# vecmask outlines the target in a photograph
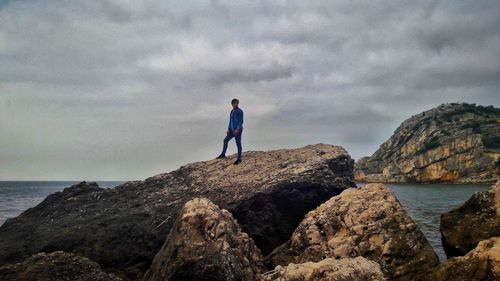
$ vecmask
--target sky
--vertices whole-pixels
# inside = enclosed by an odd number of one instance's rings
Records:
[[[231,98],[238,98],[244,114],[242,141],[243,151],[301,147],[309,144],[326,143],[344,146],[354,159],[370,155],[389,137],[403,120],[443,103],[462,102],[500,106],[500,1],[191,1],[81,0],[77,1],[43,0],[0,0],[0,180],[140,180],[159,173],[169,172],[187,163],[212,159],[220,154],[227,127]],[[236,153],[234,138],[229,145],[228,154]]]

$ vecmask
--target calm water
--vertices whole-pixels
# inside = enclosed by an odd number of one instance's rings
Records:
[[[33,207],[39,203],[48,195],[54,193],[79,182],[81,181],[0,181],[0,226],[4,223],[6,219],[18,216],[22,212],[27,209]],[[121,181],[97,181],[99,187],[106,188],[114,187],[124,182]]]
[[[446,256],[442,248],[439,227],[440,214],[448,211],[462,204],[475,192],[485,190],[490,186],[486,185],[457,185],[435,184],[388,184],[411,217],[419,226],[437,253],[441,260],[445,260]],[[0,226],[8,218],[15,217],[25,210],[34,206],[41,202],[48,195],[63,189],[79,182],[12,182],[0,181]],[[99,186],[105,188],[114,187],[124,182],[120,181],[108,181],[106,182],[98,182]]]
[[[442,261],[446,260],[446,256],[442,247],[441,240],[441,235],[439,230],[440,218],[440,214],[444,213],[463,204],[468,199],[476,192],[488,189],[490,185],[469,185],[433,184],[385,184],[392,190],[407,212],[419,227],[425,235]]]

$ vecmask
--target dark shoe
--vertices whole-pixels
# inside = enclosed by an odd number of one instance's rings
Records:
[[[234,165],[236,165],[242,162],[240,159],[237,159],[234,163]]]
[[[221,159],[226,157],[226,156],[222,154],[220,155],[215,159]]]

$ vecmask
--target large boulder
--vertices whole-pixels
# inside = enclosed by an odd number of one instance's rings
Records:
[[[419,278],[415,278],[415,281],[446,281],[450,280],[459,281],[496,281],[500,280],[500,237],[494,237],[489,239],[481,241],[474,249],[464,256],[456,257],[449,259],[438,266],[430,269],[426,272],[422,274]]]
[[[184,203],[196,197],[206,197],[222,208],[229,210],[238,221],[243,230],[251,236],[259,248],[266,254],[289,238],[306,213],[346,188],[355,187],[352,171],[354,162],[342,147],[324,144],[317,144],[295,149],[284,149],[269,151],[248,151],[243,153],[243,162],[239,165],[233,165],[236,155],[223,159],[217,159],[187,164],[172,172],[154,176],[141,181],[132,181],[110,189],[99,188],[97,184],[84,182],[48,196],[44,201],[15,218],[7,220],[0,228],[0,264],[18,262],[35,253],[61,250],[87,257],[96,262],[107,272],[114,272],[130,279],[139,279],[149,267],[154,256],[162,245]]]
[[[470,250],[474,249],[480,241],[496,236],[500,236],[500,181],[486,191],[477,192],[461,206],[441,215],[441,221],[440,228],[442,236],[442,242],[445,252],[448,257],[459,256],[467,254]]]
[[[386,280],[378,264],[362,257],[358,257],[354,258],[347,258],[341,259],[327,258],[316,263],[312,262],[308,262],[300,264],[290,264],[284,267],[278,266],[272,271],[265,275],[263,281],[273,281],[275,280],[284,281],[356,281],[360,280],[367,281],[382,281]]]
[[[379,263],[384,274],[391,279],[410,280],[414,273],[439,264],[438,258],[426,238],[402,207],[400,203],[392,192],[382,184],[368,184],[362,188],[346,190],[339,195],[332,198],[307,214],[288,241],[273,251],[266,259],[269,268],[278,265],[286,265],[290,263],[317,262],[327,258],[340,258],[362,256]]]
[[[263,260],[260,251],[255,245],[253,241],[246,233],[242,232],[236,221],[228,211],[220,208],[205,198],[195,198],[185,204],[164,244],[153,260],[151,267],[147,272],[144,278],[145,281],[164,281],[168,280],[185,281],[209,280],[232,281],[252,281],[260,278],[260,274],[264,271]]]
[[[20,263],[4,265],[0,267],[0,280],[5,281],[57,281],[61,280],[84,281],[92,280],[93,281],[120,281],[121,279],[111,274],[109,275],[102,271],[98,264],[86,258],[69,253],[65,253],[60,251],[49,253],[50,254],[42,253],[35,254]]]

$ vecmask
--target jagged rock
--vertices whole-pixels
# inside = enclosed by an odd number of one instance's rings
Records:
[[[308,262],[300,264],[290,264],[284,267],[278,266],[269,274],[264,277],[263,281],[326,281],[356,281],[360,280],[367,281],[382,281],[386,280],[377,263],[368,260],[362,257],[357,257],[355,258],[347,258],[341,259],[327,258],[316,263],[312,262]]]
[[[259,250],[255,245],[253,241],[246,233],[242,232],[236,221],[228,211],[220,208],[205,198],[195,198],[185,204],[170,233],[160,251],[156,254],[151,267],[145,275],[144,281],[184,280],[189,281],[203,280],[224,281],[252,281],[260,278],[260,274],[264,271],[263,259]]]
[[[494,237],[489,239],[481,241],[477,246],[477,247],[464,256],[451,258],[436,267],[430,269],[418,278],[415,278],[415,281],[446,281],[450,280],[459,281],[496,281],[500,280],[500,237]]]
[[[500,235],[500,181],[486,191],[477,192],[467,201],[462,206],[441,215],[440,230],[441,230],[443,247],[447,256],[450,257],[464,255],[476,247],[479,242],[486,239]]]
[[[355,177],[356,181],[375,182],[433,182],[494,183],[499,179],[500,171],[500,109],[492,106],[485,107],[468,104],[451,103],[442,105],[414,116],[406,120],[397,128],[392,136],[370,157],[363,157],[356,162]]]
[[[293,234],[290,240],[273,251],[265,260],[269,268],[278,265],[285,265],[289,263],[317,262],[326,258],[338,258],[362,256],[379,263],[384,274],[391,279],[411,280],[412,275],[416,272],[438,264],[438,258],[426,238],[402,207],[400,203],[389,189],[382,184],[368,184],[362,188],[345,190],[339,195],[332,198],[307,214]]]
[[[34,254],[21,263],[11,264],[5,265],[0,267],[0,280],[5,281],[57,281],[61,280],[84,281],[92,280],[93,281],[120,281],[121,279],[113,275],[104,273],[96,263],[86,258],[69,253],[65,253],[61,251],[57,251],[49,254],[43,253]]]
[[[184,203],[196,197],[206,197],[222,208],[229,210],[238,221],[243,230],[253,238],[257,246],[266,254],[289,238],[306,213],[346,188],[355,187],[352,171],[354,162],[343,148],[325,144],[317,144],[295,149],[283,149],[264,152],[260,151],[247,151],[243,153],[243,162],[239,165],[233,165],[236,155],[221,159],[197,162],[185,165],[174,171],[154,176],[141,181],[132,181],[110,189],[98,188],[95,183],[82,183],[50,195],[36,207],[29,209],[16,218],[8,219],[0,228],[0,264],[20,261],[34,253],[61,250],[87,257],[96,262],[107,272],[112,272],[131,279],[139,279],[148,268],[153,258],[162,245]]]

